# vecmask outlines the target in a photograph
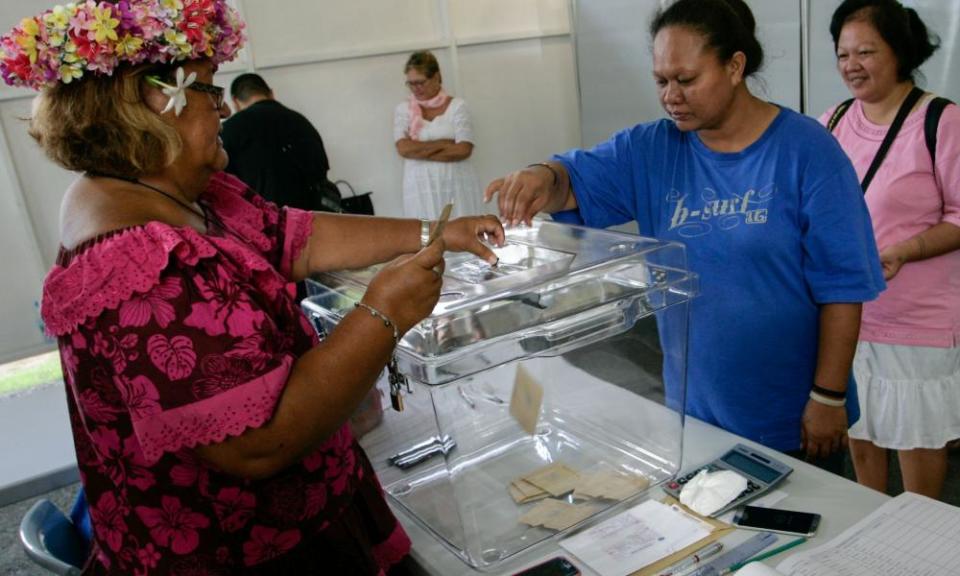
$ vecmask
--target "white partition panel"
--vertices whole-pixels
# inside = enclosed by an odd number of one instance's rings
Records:
[[[459,43],[470,43],[471,39],[503,35],[548,34],[569,31],[569,5],[567,0],[471,0],[449,0],[450,24],[457,37]]]
[[[574,20],[580,96],[580,115],[583,145],[589,147],[607,139],[611,134],[625,127],[659,118],[662,114],[653,77],[649,36],[647,31],[651,16],[660,4],[658,0],[576,0]]]
[[[800,0],[747,0],[757,22],[757,36],[764,50],[764,65],[756,76],[751,79],[751,90],[758,96],[797,111],[801,111],[801,4]]]
[[[462,84],[467,102],[472,112],[477,140],[474,160],[483,188],[492,179],[524,165],[546,159],[552,154],[579,145],[579,127],[573,50],[566,38],[464,47],[459,50]],[[495,213],[495,205],[487,208]]]
[[[53,264],[59,244],[59,206],[66,189],[76,176],[55,164],[47,158],[35,141],[27,134],[28,122],[24,119],[29,118],[32,98],[11,100],[0,103],[0,120],[9,143],[9,153],[24,200],[34,225],[34,230],[41,254],[47,267]]]
[[[584,146],[591,146],[609,137],[613,132],[636,123],[654,120],[664,115],[658,99],[653,77],[649,24],[661,4],[660,0],[575,0],[574,21],[581,100],[581,120]],[[747,0],[757,21],[757,34],[765,51],[765,65],[750,83],[751,89],[760,97],[796,109],[800,107],[800,0]]]
[[[264,0],[243,0],[241,4],[247,22],[257,67],[268,66],[391,49],[414,49],[417,45],[425,43],[432,44],[442,37],[442,23],[434,0],[351,0],[347,2],[323,1],[276,2]]]
[[[56,383],[12,397],[0,397],[0,452],[5,460],[0,467],[0,505],[27,498],[37,489],[45,491],[58,487],[58,483],[76,481],[76,457],[67,406],[67,394],[63,385]],[[72,468],[72,473],[62,473]],[[27,483],[36,486],[33,490]]]
[[[40,325],[38,309],[41,281],[47,269],[35,240],[32,221],[21,196],[7,148],[6,138],[0,132],[0,189],[7,192],[0,194],[0,247],[0,267],[3,271],[2,296],[0,303],[0,364],[50,348],[51,344],[45,339]]]

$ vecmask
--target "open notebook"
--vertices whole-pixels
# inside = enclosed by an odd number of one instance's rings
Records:
[[[873,576],[881,574],[895,574],[899,576],[924,576],[932,574],[956,574],[960,572],[960,508],[912,493],[904,493],[887,502],[868,516],[822,546],[798,553],[782,561],[775,570],[759,563],[748,564],[738,572],[737,576],[832,576],[836,574],[847,576]]]

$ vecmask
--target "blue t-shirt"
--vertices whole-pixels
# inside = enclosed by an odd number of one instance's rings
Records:
[[[700,295],[691,302],[686,403],[687,413],[775,449],[787,451],[800,448],[801,417],[814,379],[817,355],[820,304],[861,302],[874,299],[885,286],[870,220],[855,171],[836,141],[815,121],[783,107],[761,138],[739,153],[717,153],[706,147],[695,132],[680,132],[669,119],[626,128],[592,150],[575,150],[554,158],[568,169],[579,210],[555,215],[556,220],[581,222],[594,227],[606,227],[636,220],[643,235],[685,243],[689,268],[700,275]],[[681,400],[675,374],[665,373],[668,403],[677,408]],[[850,378],[847,410],[851,424],[859,418],[855,386]],[[678,332],[661,323],[661,341],[665,348],[677,345]]]

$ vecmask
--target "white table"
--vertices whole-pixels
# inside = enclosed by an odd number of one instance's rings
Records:
[[[785,508],[821,513],[822,519],[817,535],[806,543],[767,560],[772,567],[793,553],[817,546],[839,534],[878,507],[890,497],[800,461],[778,453],[777,457],[794,467],[794,472],[777,488],[788,493],[788,497],[776,505]],[[475,576],[483,573],[469,567],[445,548],[432,536],[396,506],[394,510],[413,541],[412,557],[423,574],[434,576]],[[695,419],[687,418],[684,436],[683,469],[692,468],[715,458],[739,442],[769,451],[769,449]],[[558,554],[563,554],[576,564],[586,576],[596,574],[558,546],[555,540],[529,550],[517,559],[503,563],[493,574],[511,574]],[[738,530],[722,539],[727,544],[732,546],[755,533]],[[650,496],[657,497],[657,488]]]

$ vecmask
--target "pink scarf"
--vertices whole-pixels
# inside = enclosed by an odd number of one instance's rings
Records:
[[[411,139],[415,140],[419,140],[419,135],[423,125],[423,116],[421,107],[433,109],[442,107],[446,102],[449,96],[442,88],[433,98],[425,100],[418,100],[411,94],[409,101],[409,106],[410,122],[408,132]]]

